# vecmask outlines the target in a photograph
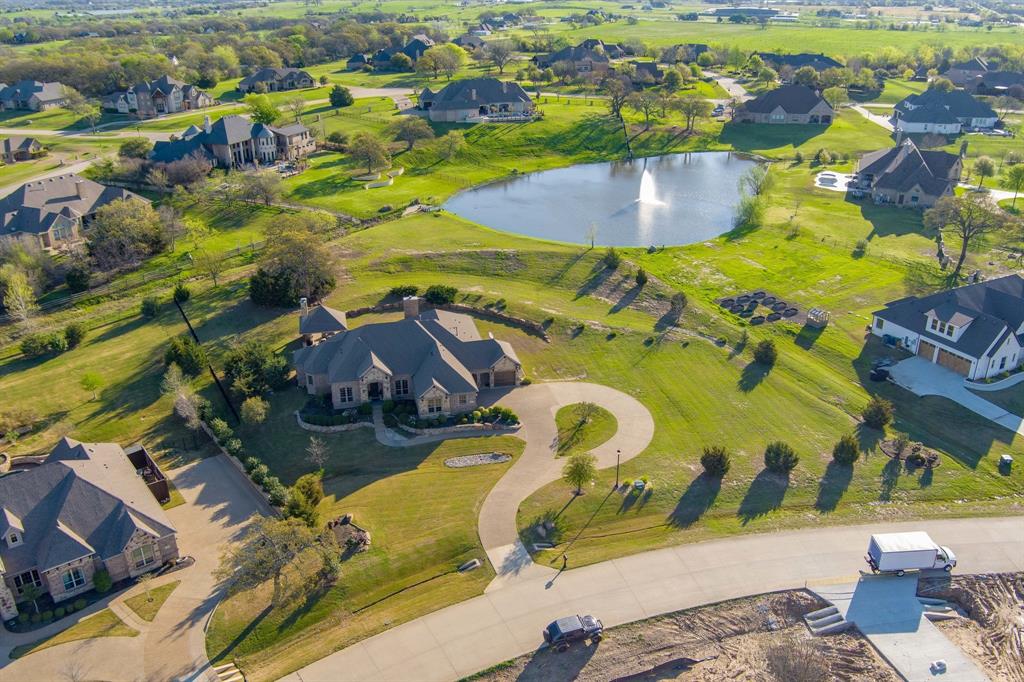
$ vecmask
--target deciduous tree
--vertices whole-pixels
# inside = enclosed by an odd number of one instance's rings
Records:
[[[239,588],[252,589],[268,581],[273,581],[272,605],[278,604],[286,587],[287,569],[293,565],[303,564],[316,559],[315,547],[316,535],[301,519],[289,518],[280,520],[263,516],[252,524],[241,542],[231,546],[223,556],[216,574],[218,578],[228,581]]]
[[[578,453],[571,456],[563,468],[562,475],[563,480],[574,489],[574,494],[579,495],[583,493],[583,486],[592,481],[597,476],[596,457],[588,453]]]
[[[372,134],[364,132],[354,136],[348,144],[348,152],[352,157],[366,166],[368,174],[376,168],[390,166],[390,155],[384,144]]]
[[[676,99],[673,106],[681,113],[686,121],[686,132],[693,132],[697,121],[708,117],[712,110],[712,106],[709,101],[696,95],[685,95]]]
[[[499,70],[499,74],[503,74],[504,69],[514,58],[514,50],[511,42],[506,40],[495,40],[485,44],[483,51],[485,58]]]
[[[402,116],[391,126],[391,131],[395,139],[406,143],[406,147],[407,151],[412,150],[416,142],[420,140],[434,139],[434,133],[430,126],[425,119],[417,116]]]
[[[266,94],[248,94],[243,100],[244,104],[248,107],[249,114],[253,122],[270,125],[280,118],[281,113]]]
[[[996,207],[987,197],[970,194],[960,196],[949,196],[941,198],[934,206],[925,212],[924,221],[926,226],[938,232],[952,234],[961,241],[961,249],[952,276],[954,280],[959,276],[961,269],[971,247],[982,235],[1002,229],[1007,225],[1008,216]]]

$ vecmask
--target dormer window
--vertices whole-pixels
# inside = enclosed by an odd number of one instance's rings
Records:
[[[935,330],[937,330],[939,322],[936,317],[931,319],[930,329],[934,331]]]
[[[20,534],[16,531],[12,531],[8,533],[6,540],[8,547],[12,548],[21,544],[22,542],[22,538]]]
[[[946,328],[946,335],[949,337],[953,337],[956,328],[952,325],[947,325]]]

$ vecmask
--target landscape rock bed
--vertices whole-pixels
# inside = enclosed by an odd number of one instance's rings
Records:
[[[449,458],[444,461],[445,467],[456,468],[461,468],[506,462],[511,460],[511,456],[506,454],[496,453],[484,453],[480,454],[470,455]]]
[[[803,325],[807,320],[807,314],[791,302],[761,290],[718,299],[716,303],[722,308],[748,321],[754,326],[783,320]]]
[[[890,458],[907,462],[911,466],[916,466],[930,469],[939,467],[941,460],[938,453],[925,447],[920,443],[912,442],[907,444],[902,452],[898,451],[895,441],[891,439],[885,439],[879,445],[880,450]]]

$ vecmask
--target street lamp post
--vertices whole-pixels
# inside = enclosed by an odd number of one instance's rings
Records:
[[[619,485],[620,485],[619,480],[619,473],[621,450],[617,448],[616,455],[616,472],[615,489],[618,489]]]

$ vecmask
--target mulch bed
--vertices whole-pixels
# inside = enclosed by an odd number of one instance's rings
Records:
[[[891,459],[895,459],[907,462],[911,466],[918,466],[930,469],[937,468],[941,464],[941,459],[938,453],[925,447],[920,443],[914,442],[908,443],[906,447],[901,453],[897,451],[895,440],[887,439],[879,442],[879,447],[882,452]],[[924,459],[923,463],[917,464],[913,459],[916,454],[920,454]]]
[[[759,290],[752,292],[719,298],[715,302],[722,308],[746,320],[753,326],[780,321],[790,322],[802,325],[807,322],[807,313],[793,302],[763,290]]]

